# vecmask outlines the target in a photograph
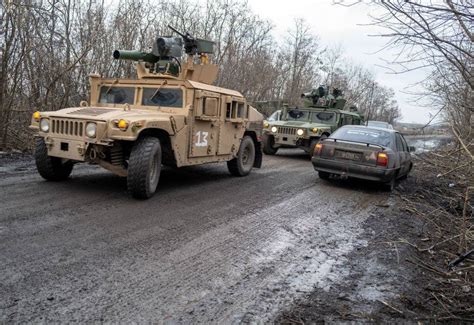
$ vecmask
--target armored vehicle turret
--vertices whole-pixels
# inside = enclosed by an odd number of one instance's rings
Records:
[[[322,139],[327,137],[338,128],[344,125],[351,124],[360,125],[363,121],[363,117],[358,113],[356,108],[352,107],[347,110],[345,108],[346,101],[343,97],[342,91],[335,87],[330,94],[326,86],[322,86],[300,95],[304,101],[304,106],[300,108],[298,107],[290,108],[285,104],[282,110],[278,110],[264,122],[263,150],[265,154],[272,155],[276,153],[279,148],[300,148],[304,150],[312,156],[313,154],[315,145]]]
[[[209,62],[209,57],[213,52],[213,42],[195,38],[188,33],[182,34],[173,29],[180,37],[157,37],[150,52],[115,50],[112,58],[135,61],[138,79],[110,79],[94,74],[90,76],[90,100],[81,102],[80,106],[48,112],[34,112],[30,128],[37,132],[35,158],[39,174],[47,180],[58,181],[68,178],[75,164],[82,162],[99,165],[120,176],[126,177],[129,191],[135,198],[150,198],[157,188],[162,165],[180,167],[215,162],[226,162],[230,173],[236,176],[247,176],[254,167],[260,168],[262,162],[261,143],[263,116],[249,104],[240,92],[211,85],[217,77],[218,66]],[[183,63],[181,57],[187,58]]]

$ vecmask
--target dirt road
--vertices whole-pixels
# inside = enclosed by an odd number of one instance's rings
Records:
[[[326,292],[351,276],[348,260],[351,253],[368,245],[368,240],[364,235],[364,223],[376,207],[390,203],[389,195],[363,183],[358,185],[323,181],[318,178],[308,158],[300,151],[284,150],[275,157],[265,156],[264,167],[245,178],[230,177],[224,164],[163,171],[158,194],[148,201],[133,200],[126,194],[126,181],[99,168],[81,165],[76,166],[71,179],[61,183],[45,182],[37,175],[33,162],[27,158],[0,162],[0,321],[126,321],[229,322],[253,320],[273,320],[281,310],[290,308],[294,301],[315,290]],[[378,300],[385,294],[371,292]]]

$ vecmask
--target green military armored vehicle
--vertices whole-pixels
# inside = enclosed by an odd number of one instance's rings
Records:
[[[358,113],[357,108],[352,107],[347,110],[345,108],[346,100],[344,99],[340,90],[335,88],[330,95],[328,91],[324,86],[320,87],[302,95],[305,100],[305,104],[303,108],[291,108],[284,106],[282,110],[278,110],[267,119],[264,123],[263,148],[264,153],[268,155],[273,155],[277,152],[279,148],[300,148],[304,150],[312,156],[316,144],[322,139],[327,137],[338,128],[344,125],[359,125],[363,123],[363,116]]]

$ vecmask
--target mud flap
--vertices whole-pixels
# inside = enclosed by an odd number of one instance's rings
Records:
[[[261,168],[262,164],[263,155],[261,142],[257,141],[256,142],[254,138],[255,150],[255,158],[254,162],[253,167],[257,168]]]

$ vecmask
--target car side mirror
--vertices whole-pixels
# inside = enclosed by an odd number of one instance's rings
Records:
[[[416,151],[416,147],[413,146],[409,146],[409,152],[415,152]]]

